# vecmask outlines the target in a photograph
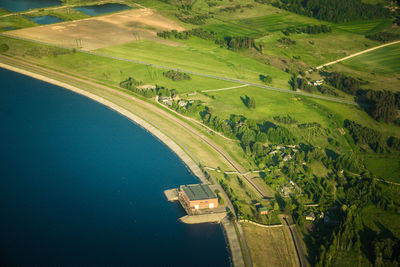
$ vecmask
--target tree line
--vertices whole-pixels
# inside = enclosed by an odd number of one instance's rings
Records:
[[[283,30],[282,29],[282,33],[288,36],[291,34],[298,33],[317,34],[333,32],[331,26],[328,26],[323,24],[321,25],[309,25],[298,27],[289,27]]]
[[[381,42],[386,43],[400,39],[400,34],[396,33],[387,32],[383,31],[384,32],[379,32],[371,35],[367,35],[366,37],[372,40],[378,41]]]
[[[227,48],[233,50],[245,49],[252,48],[258,48],[255,44],[255,39],[250,37],[242,37],[238,36],[232,37],[228,36],[223,38],[219,37],[216,33],[207,31],[202,29],[197,28],[187,31],[177,32],[176,30],[159,32],[156,35],[165,39],[175,38],[180,39],[188,39],[192,36],[194,36],[207,40],[215,41],[214,42],[221,47]]]
[[[366,145],[368,146],[377,153],[391,152],[388,150],[391,149],[394,151],[399,151],[400,145],[400,139],[392,136],[388,138],[384,137],[381,132],[361,125],[353,121],[347,119],[344,121],[344,125],[349,131],[356,144],[362,145]]]
[[[336,22],[336,23],[363,20],[387,18],[391,17],[390,11],[381,4],[374,5],[365,3],[361,0],[279,0],[271,4],[279,8],[303,15],[317,18],[322,20]]]

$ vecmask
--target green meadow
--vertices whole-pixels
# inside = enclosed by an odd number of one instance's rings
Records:
[[[227,23],[216,24],[212,24],[202,27],[204,29],[211,32],[217,33],[219,37],[223,38],[228,36],[232,37],[239,36],[246,36],[256,38],[254,37],[259,37],[263,34],[259,31],[247,28],[244,27],[240,25],[227,22]]]
[[[377,73],[392,74],[400,74],[400,43],[381,48],[359,56],[350,59],[343,62],[344,65],[359,70],[368,71]]]
[[[283,88],[289,88],[288,82],[290,75],[278,69],[224,48],[221,48],[210,41],[203,40],[195,37],[193,37],[186,41],[175,40],[180,46],[170,46],[155,42],[145,40],[106,48],[98,50],[97,52],[129,59],[141,60],[142,61],[181,69],[230,78],[241,79],[247,81],[259,83],[259,74],[268,75],[273,77],[272,85]]]
[[[336,24],[335,27],[342,30],[353,33],[358,34],[364,35],[373,34],[391,26],[392,24],[392,20],[390,19],[382,19],[378,20],[374,20],[355,22],[346,23],[340,24]]]
[[[393,182],[400,183],[400,159],[398,155],[393,156],[391,157],[387,155],[369,155],[365,157],[365,161],[366,165],[370,172],[378,177],[385,177],[389,181]]]
[[[6,31],[12,29],[17,29],[30,27],[37,26],[38,24],[25,17],[21,15],[12,15],[14,16],[0,17],[0,31]]]

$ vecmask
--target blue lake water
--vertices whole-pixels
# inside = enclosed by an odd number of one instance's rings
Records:
[[[63,20],[57,17],[51,16],[42,16],[38,17],[29,17],[27,18],[37,23],[43,25],[56,23],[64,21]]]
[[[46,7],[54,6],[58,6],[62,4],[62,2],[58,0],[0,0],[0,7],[4,9],[9,10],[16,12],[25,11],[31,9]]]
[[[0,111],[0,265],[77,265],[108,266],[113,265],[146,266],[229,266],[229,255],[221,227],[217,224],[186,225],[176,220],[185,213],[178,204],[168,203],[163,193],[165,189],[198,182],[174,153],[150,134],[121,115],[91,100],[58,87],[0,68],[1,91]]]
[[[126,10],[131,9],[132,8],[128,6],[123,4],[113,3],[106,3],[108,4],[97,5],[87,6],[75,7],[73,8],[83,13],[91,16],[95,16],[104,14],[109,13]]]

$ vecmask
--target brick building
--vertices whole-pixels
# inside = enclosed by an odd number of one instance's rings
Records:
[[[181,200],[186,207],[193,211],[203,209],[212,209],[218,207],[218,199],[216,195],[212,192],[208,185],[202,184],[195,184],[193,185],[184,185],[180,186],[179,194]]]

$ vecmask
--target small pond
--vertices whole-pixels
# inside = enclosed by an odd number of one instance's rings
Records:
[[[63,20],[57,17],[53,16],[40,16],[38,17],[28,17],[28,18],[36,23],[43,25],[56,23],[60,22],[64,21]]]
[[[130,9],[132,8],[128,6],[123,4],[113,3],[106,3],[108,4],[99,5],[87,6],[75,7],[73,8],[83,13],[91,16],[95,16],[104,14],[109,13],[121,11]]]
[[[0,0],[0,6],[1,8],[15,12],[25,11],[31,9],[47,7],[54,6],[58,6],[62,5],[62,2],[58,0]]]

